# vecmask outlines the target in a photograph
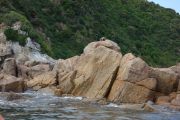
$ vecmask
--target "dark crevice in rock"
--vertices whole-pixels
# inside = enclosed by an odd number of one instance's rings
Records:
[[[15,71],[15,76],[18,77],[18,68],[16,64]]]
[[[113,73],[112,79],[108,89],[104,97],[104,98],[108,98],[109,95],[115,80],[116,80],[119,69],[120,66],[118,66]]]
[[[59,73],[60,72],[56,71],[56,76],[55,77],[56,81],[56,85],[57,85],[61,84],[59,82]]]

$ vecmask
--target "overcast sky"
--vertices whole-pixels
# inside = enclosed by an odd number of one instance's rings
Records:
[[[170,8],[175,10],[176,12],[180,13],[180,0],[149,0],[147,1],[152,1],[166,8]]]

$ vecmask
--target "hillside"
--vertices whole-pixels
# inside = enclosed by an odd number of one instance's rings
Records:
[[[150,3],[144,0],[74,0],[0,0],[0,21],[10,25],[17,21],[21,21],[23,24],[23,29],[28,32],[31,37],[41,44],[43,51],[55,58],[65,58],[82,53],[83,48],[90,42],[97,40],[101,37],[104,36],[118,43],[123,53],[131,52],[141,57],[151,65],[158,66],[169,66],[180,62],[180,15],[170,9],[163,8],[153,3]],[[26,36],[18,36],[15,31],[9,29],[5,31],[7,38],[20,41],[20,43],[24,44],[24,40]]]

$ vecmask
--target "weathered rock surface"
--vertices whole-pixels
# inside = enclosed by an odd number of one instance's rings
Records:
[[[22,77],[26,79],[32,79],[37,76],[45,73],[51,70],[50,65],[48,64],[40,64],[30,67],[28,67],[24,65],[18,65],[18,76]]]
[[[177,90],[178,78],[178,74],[174,72],[174,71],[169,68],[153,68],[151,72],[150,76],[157,79],[157,87],[156,91],[159,92],[163,93],[167,95],[171,93],[172,92]]]
[[[17,76],[17,69],[16,62],[14,58],[7,58],[4,62],[3,67],[3,71],[5,74],[14,75],[12,76]]]
[[[65,72],[63,71],[69,72],[74,71],[77,66],[77,64],[79,60],[80,57],[79,56],[76,56],[69,58],[65,60],[61,59],[58,60],[55,65],[53,69],[53,70],[61,72]]]
[[[15,92],[22,92],[26,89],[25,82],[23,79],[14,77],[15,76],[7,75],[1,75],[0,86],[0,91],[5,92],[12,92],[10,91]]]
[[[110,94],[109,95],[108,99],[111,101],[115,102],[116,103],[144,103],[148,101],[148,100],[152,100],[153,98],[153,91],[142,86],[137,85],[132,83],[123,81],[119,81],[118,85],[118,89],[117,89],[112,88],[112,90]],[[111,93],[114,92],[115,92],[115,90],[118,92],[114,93]]]
[[[72,94],[79,96],[84,96],[90,98],[102,98],[107,96],[114,81],[119,67],[122,55],[119,53],[111,49],[107,49],[106,47],[100,46],[99,47],[87,53],[83,54],[80,58],[76,69],[77,71],[76,77],[74,80],[75,87],[72,92]]]
[[[149,100],[153,99],[153,91],[156,87],[156,80],[154,79],[148,78],[149,74],[150,68],[142,59],[138,58],[137,58],[131,54],[126,54],[122,59],[120,68],[119,69],[116,79],[113,84],[112,88],[108,97],[109,100],[118,103],[122,103],[120,102],[127,103],[143,103]]]
[[[114,42],[107,39],[106,39],[102,41],[99,41],[93,42],[89,44],[85,47],[84,52],[86,54],[92,52],[90,51],[95,51],[93,50],[100,46],[103,46],[110,49],[114,50],[118,52],[120,51],[120,47]]]
[[[136,82],[136,84],[144,87],[151,90],[155,91],[156,90],[157,80],[154,78],[148,78],[143,80],[142,80],[138,82]]]
[[[43,74],[39,75],[33,79],[29,81],[27,81],[27,87],[32,88],[35,90],[39,90],[40,88],[44,88],[51,85],[56,85],[57,83],[57,73],[53,71],[54,72],[47,72]]]
[[[170,104],[171,100],[172,99],[168,96],[161,96],[157,98],[156,103],[157,104],[161,105],[165,105],[166,103],[166,105]]]
[[[63,94],[71,94],[72,91],[75,87],[74,80],[76,76],[77,71],[74,71],[70,72],[66,73],[68,72],[62,72],[58,74],[58,84],[59,82],[58,88],[62,90]]]
[[[171,102],[172,105],[179,106],[180,109],[180,94],[178,94],[175,99],[174,98]]]

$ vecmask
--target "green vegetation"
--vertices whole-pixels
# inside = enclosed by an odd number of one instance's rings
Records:
[[[9,25],[18,20],[22,22],[24,27],[22,28],[29,32],[31,36],[34,36],[41,45],[44,51],[55,58],[65,58],[82,53],[83,48],[90,42],[97,40],[101,37],[104,36],[118,43],[120,46],[123,53],[131,52],[141,57],[151,65],[156,66],[161,66],[166,67],[180,62],[180,15],[172,10],[163,8],[153,3],[150,3],[145,0],[76,0],[7,0],[0,0],[0,22],[5,22]]]
[[[26,40],[27,36],[25,35],[18,34],[18,31],[14,30],[10,28],[9,28],[4,31],[6,32],[4,32],[8,40],[17,41],[18,41],[20,45],[24,46],[26,44]]]

